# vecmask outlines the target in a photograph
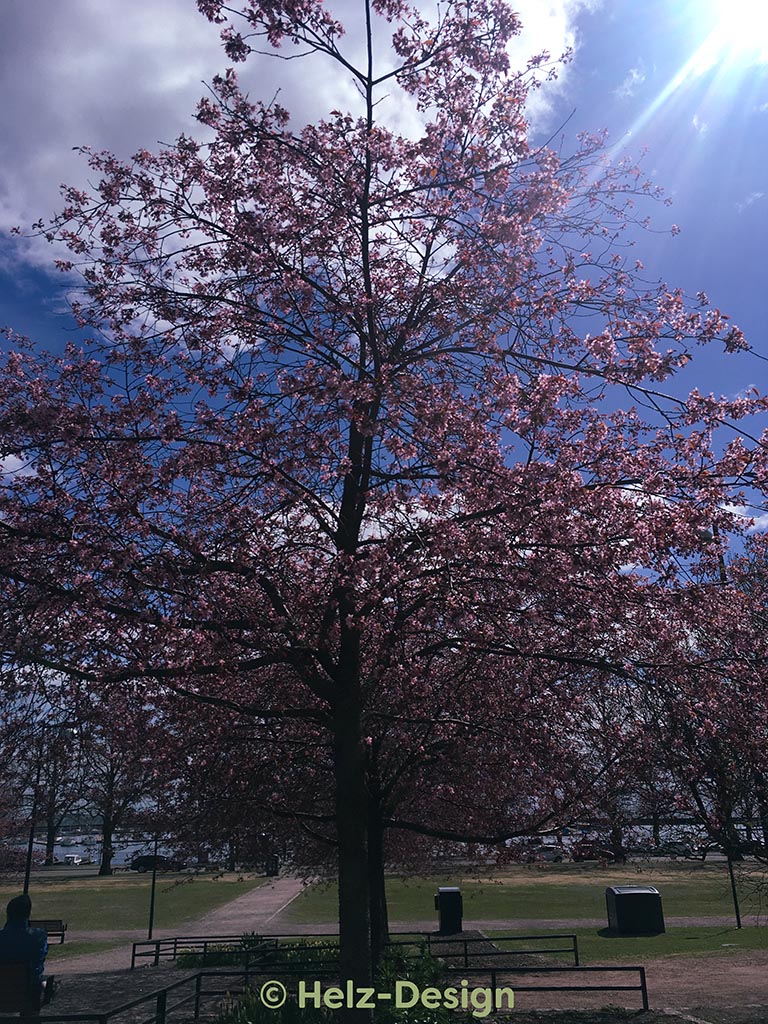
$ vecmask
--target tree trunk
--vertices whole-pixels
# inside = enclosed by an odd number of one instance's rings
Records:
[[[336,812],[338,837],[340,968],[342,984],[350,979],[356,987],[368,987],[372,983],[367,842],[368,803],[359,697],[355,694],[341,698],[334,709],[333,727],[334,733]],[[372,1019],[371,1010],[351,1009],[344,1013],[344,1020],[364,1022]]]
[[[654,808],[652,812],[652,833],[654,846],[659,847],[661,844],[661,820],[658,808]]]
[[[722,830],[723,841],[722,843],[723,849],[730,861],[737,862],[744,861],[743,846],[742,838],[732,817],[732,813],[729,813],[723,825]]]
[[[762,837],[762,843],[766,850],[768,850],[768,789],[765,778],[761,772],[755,771],[754,775],[757,809]]]
[[[112,844],[114,829],[114,822],[111,814],[105,812],[103,816],[102,827],[102,845],[99,872],[99,876],[107,876],[112,874],[111,860],[114,853]]]
[[[385,885],[384,835],[380,807],[372,801],[369,805],[368,858],[372,968],[375,974],[389,939],[388,918]]]
[[[611,826],[609,844],[613,855],[616,862],[623,862],[626,858],[623,846],[623,830],[622,825],[615,823]]]
[[[50,866],[54,864],[55,854],[55,844],[57,827],[58,823],[55,816],[53,816],[49,813],[46,817],[46,836],[45,865]]]

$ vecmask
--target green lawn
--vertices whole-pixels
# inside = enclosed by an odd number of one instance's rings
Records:
[[[435,919],[434,894],[439,885],[461,885],[465,919],[496,920],[523,918],[542,920],[592,918],[605,919],[605,887],[611,885],[654,885],[661,891],[665,916],[702,916],[731,915],[733,910],[725,865],[694,863],[665,864],[657,866],[643,866],[640,870],[634,865],[603,868],[593,865],[548,865],[544,868],[513,867],[485,878],[452,876],[406,879],[391,877],[387,883],[390,922],[403,922]],[[312,887],[290,905],[285,916],[290,923],[329,923],[337,921],[337,889],[333,884]],[[741,912],[756,910],[744,894]]]
[[[604,929],[586,928],[565,929],[577,935],[580,958],[583,965],[598,964],[619,961],[641,963],[658,957],[708,954],[724,956],[750,950],[768,950],[768,927],[746,927],[741,929],[720,927],[674,927],[662,934],[647,936],[613,936],[605,934]],[[500,942],[501,948],[514,950],[517,944]],[[489,936],[515,934],[511,931],[498,932],[490,931]],[[543,929],[533,929],[529,932],[520,934],[547,934]],[[557,957],[570,964],[570,958],[564,954]]]
[[[62,944],[55,943],[49,946],[46,962],[57,961],[66,958],[88,953],[100,952],[118,947],[125,944],[107,940],[103,941],[69,942]],[[130,953],[127,958],[130,962]]]
[[[30,893],[33,903],[33,918],[62,918],[71,930],[102,931],[126,930],[146,927],[148,918],[151,875],[132,876],[120,875],[103,877],[94,876],[69,879],[41,880],[33,878]],[[157,877],[155,916],[156,928],[168,927],[196,918],[243,895],[264,882],[262,878],[250,878],[239,881],[236,875],[215,879],[210,876],[164,875]],[[19,888],[4,884],[0,889],[0,903],[19,893]]]

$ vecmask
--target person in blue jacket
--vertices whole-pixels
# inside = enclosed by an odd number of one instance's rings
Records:
[[[25,894],[10,900],[6,908],[7,921],[4,928],[0,931],[0,963],[10,963],[27,962],[31,968],[38,990],[38,994],[42,1003],[48,1002],[52,994],[52,980],[44,977],[45,960],[48,950],[47,933],[41,929],[28,927],[31,910],[31,901],[29,896]]]

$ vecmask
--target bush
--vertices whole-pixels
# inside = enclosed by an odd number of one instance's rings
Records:
[[[420,943],[414,952],[407,952],[398,946],[386,949],[377,975],[376,986],[379,991],[393,991],[397,980],[406,980],[412,982],[422,990],[428,987],[446,988],[443,966],[430,953],[426,943]],[[398,1008],[385,1002],[378,1006],[374,1014],[377,1024],[455,1024],[468,1018],[447,1008],[429,1009],[419,1006],[408,1008]]]
[[[246,958],[256,959],[254,955],[265,942],[262,936],[255,933],[245,933],[237,943],[210,945],[206,951],[181,953],[177,958],[176,963],[179,968],[199,968],[223,966],[238,966],[245,963]],[[269,952],[270,948],[267,944],[264,951]]]
[[[336,1019],[334,1011],[324,1008],[308,1008],[300,1009],[294,999],[288,999],[284,1005],[278,1009],[269,1009],[263,1006],[256,991],[249,990],[226,1007],[214,1024],[334,1024]]]
[[[335,1012],[324,1007],[299,1008],[294,998],[289,997],[280,1009],[265,1008],[260,1000],[258,991],[250,990],[228,1005],[217,1019],[215,1024],[330,1024],[337,1019]],[[410,980],[421,989],[431,986],[442,988],[445,983],[441,966],[430,954],[425,944],[421,944],[414,955],[394,946],[386,951],[375,982],[376,991],[392,991],[397,980]],[[475,1020],[468,1015],[459,1015],[448,1009],[426,1009],[420,1006],[404,1009],[383,1002],[377,1006],[374,1016],[377,1024],[456,1024],[465,1020],[475,1024]],[[307,963],[306,952],[311,954],[313,963],[336,964],[338,957],[337,944],[306,942],[290,948],[277,951],[278,960],[268,962],[273,963],[302,965]]]
[[[303,940],[297,943],[280,947],[269,957],[269,963],[278,966],[327,966],[334,967],[338,965],[339,949],[338,944],[334,942],[314,942]]]

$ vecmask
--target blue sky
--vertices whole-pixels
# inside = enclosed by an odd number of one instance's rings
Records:
[[[538,98],[531,112],[537,135],[547,135],[572,115],[564,131],[608,129],[617,153],[648,151],[644,166],[675,202],[671,209],[657,208],[654,219],[661,230],[676,222],[683,230],[673,239],[666,231],[642,237],[637,248],[650,278],[662,277],[692,293],[702,290],[744,330],[755,351],[768,356],[768,263],[764,254],[768,231],[768,0],[521,0],[517,5],[526,28],[519,46],[520,53],[573,46],[575,56],[555,86]],[[3,5],[0,14],[0,82],[6,101],[0,114],[0,228],[28,224],[58,208],[58,182],[83,183],[84,165],[72,147],[85,143],[127,155],[140,147],[152,148],[184,131],[200,134],[191,116],[205,81],[226,64],[215,28],[198,15],[193,0],[139,0],[117,5],[94,0],[35,0]],[[40,244],[16,243],[4,234],[0,240],[0,321],[44,344],[57,346],[67,325],[61,278],[47,270],[53,254]],[[727,358],[712,349],[692,363],[684,384],[728,394],[765,381],[764,363],[752,357]],[[344,100],[345,84],[308,66],[297,76],[292,63],[280,97],[298,119],[311,119]],[[266,60],[247,71],[251,94],[271,96],[285,65]],[[355,4],[342,0],[347,22],[354,21]]]
[[[658,210],[653,220],[660,229],[673,222],[682,228],[677,238],[662,234],[642,237],[637,244],[649,276],[660,276],[692,293],[702,290],[743,329],[755,351],[768,356],[768,262],[764,256],[768,232],[768,51],[752,45],[757,23],[748,17],[750,5],[766,30],[766,0],[745,4],[733,3],[614,0],[578,18],[578,44],[573,68],[558,108],[575,110],[573,123],[581,127],[606,127],[618,151],[637,155],[646,146],[645,166],[674,202],[670,208]],[[685,385],[732,394],[751,384],[766,385],[764,363],[751,357],[725,358],[714,349],[698,354],[685,377]],[[728,7],[744,20],[745,36],[722,23]],[[768,30],[760,38],[765,47]]]

